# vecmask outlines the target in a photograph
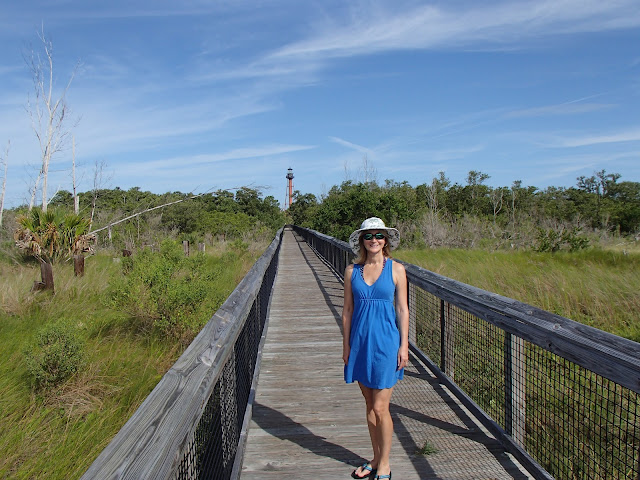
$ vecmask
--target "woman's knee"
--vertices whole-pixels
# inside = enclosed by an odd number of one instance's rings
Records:
[[[376,416],[376,417],[381,418],[390,415],[389,402],[382,399],[376,399],[371,403],[371,408]]]

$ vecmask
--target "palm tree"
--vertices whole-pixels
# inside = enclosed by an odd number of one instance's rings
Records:
[[[42,262],[50,263],[63,259],[68,260],[74,255],[87,252],[93,253],[95,242],[95,235],[89,235],[89,220],[73,213],[65,213],[59,210],[49,210],[45,212],[39,209],[33,209],[27,214],[17,218],[19,226],[14,235],[17,247],[27,254],[33,256]]]

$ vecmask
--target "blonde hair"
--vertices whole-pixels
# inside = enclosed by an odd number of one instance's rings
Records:
[[[353,261],[354,264],[362,264],[366,261],[367,255],[367,251],[364,247],[364,243],[363,234],[366,232],[361,232],[359,236],[359,240],[358,241],[360,249],[356,257]],[[383,254],[386,258],[392,258],[390,252],[389,238],[385,232],[385,244],[382,250]]]

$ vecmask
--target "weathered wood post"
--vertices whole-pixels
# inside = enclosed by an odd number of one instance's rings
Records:
[[[454,346],[454,327],[453,322],[451,319],[451,304],[441,299],[440,308],[441,334],[441,370],[452,379],[454,379],[455,369]]]
[[[512,437],[517,444],[524,447],[526,414],[525,410],[526,406],[526,378],[525,347],[523,339],[505,331],[504,347],[505,377],[505,429]]]
[[[47,290],[51,290],[52,293],[54,293],[54,282],[52,266],[51,264],[41,259],[40,265],[41,275],[41,282],[36,281],[35,280],[31,291]]]
[[[414,284],[407,282],[407,296],[409,311],[409,341],[415,344],[417,340],[417,307],[418,303],[416,300],[416,288]]]
[[[185,256],[189,256],[189,241],[187,240],[185,240],[181,243],[183,243],[183,248]]]
[[[205,251],[205,243],[201,243],[203,242],[199,243],[198,244],[198,248],[199,252],[200,252],[204,253]]]
[[[80,277],[84,276],[84,269],[85,263],[84,261],[85,259],[83,255],[75,255],[73,256],[74,266],[74,274],[76,277]]]

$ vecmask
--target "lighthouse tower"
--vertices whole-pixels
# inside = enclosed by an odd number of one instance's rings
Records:
[[[292,168],[288,168],[288,172],[286,176],[286,177],[288,181],[288,194],[285,203],[285,209],[289,208],[291,206],[293,194],[293,179],[294,177]]]

